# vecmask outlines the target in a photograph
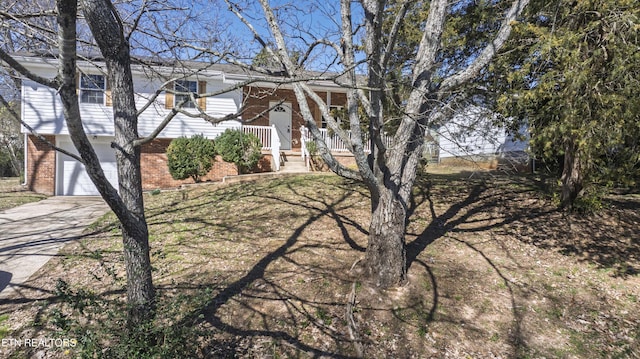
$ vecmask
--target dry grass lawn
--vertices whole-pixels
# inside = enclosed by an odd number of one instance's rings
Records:
[[[522,177],[433,175],[419,183],[408,230],[409,281],[405,286],[388,291],[370,287],[354,275],[353,264],[363,257],[366,245],[370,205],[365,188],[335,176],[299,176],[232,185],[206,185],[145,197],[150,228],[154,277],[159,297],[158,326],[163,334],[157,346],[181,345],[184,357],[209,358],[325,358],[362,356],[369,358],[640,358],[640,197],[611,197],[604,212],[591,216],[579,216],[557,211],[534,178]],[[3,338],[73,337],[80,343],[72,349],[1,348],[4,355],[22,359],[34,356],[67,358],[89,353],[95,357],[119,356],[111,347],[118,345],[124,296],[124,277],[119,229],[113,216],[107,216],[90,228],[96,233],[66,247],[15,296],[0,302],[0,327]]]
[[[16,177],[3,178],[3,176],[0,180],[0,211],[31,202],[38,201],[45,198],[46,196],[28,191],[22,186],[20,184],[20,179]]]

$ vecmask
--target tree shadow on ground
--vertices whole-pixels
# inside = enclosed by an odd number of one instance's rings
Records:
[[[259,185],[259,191],[248,192],[240,186],[232,186],[219,191],[197,194],[204,197],[197,204],[182,200],[178,194],[172,206],[162,206],[150,211],[150,221],[156,229],[151,239],[152,248],[164,255],[180,246],[182,254],[198,252],[202,247],[198,240],[180,244],[171,243],[167,239],[198,232],[200,240],[212,240],[210,228],[219,228],[224,235],[215,239],[219,242],[229,241],[230,250],[237,245],[239,250],[235,255],[236,260],[246,264],[238,270],[219,270],[205,262],[184,263],[183,271],[201,272],[202,277],[190,279],[177,277],[175,282],[157,284],[161,308],[180,306],[193,309],[165,319],[166,313],[159,313],[159,320],[170,320],[170,325],[165,324],[164,333],[175,333],[187,328],[209,328],[208,332],[197,332],[201,337],[192,341],[206,343],[199,356],[210,357],[260,356],[271,351],[276,344],[285,355],[309,355],[315,357],[351,358],[351,342],[341,329],[339,313],[345,304],[322,289],[324,283],[332,283],[326,288],[334,288],[334,282],[347,288],[352,279],[344,272],[324,267],[314,260],[306,260],[315,253],[333,250],[360,253],[363,249],[362,242],[352,236],[363,231],[360,223],[343,214],[359,202],[352,197],[358,192],[351,189],[338,196],[332,196],[299,190],[295,183],[273,181]],[[8,306],[36,302],[42,303],[35,314],[36,321],[57,312],[60,303],[72,306],[81,299],[74,291],[64,295],[46,287],[25,285],[20,296],[3,303]],[[219,210],[215,205],[231,201],[262,201],[280,205],[286,212],[283,217],[296,224],[292,226],[273,218],[278,212],[269,209],[258,216],[248,211],[227,216],[222,223],[210,215],[202,217],[200,211],[209,212]],[[84,259],[95,260],[102,272],[108,271],[120,254],[116,251],[82,247],[82,254],[74,256]],[[102,309],[123,307],[122,298],[110,302],[107,298],[124,292],[97,289],[93,294]],[[303,337],[305,332],[312,331],[332,342],[328,347]],[[104,230],[103,237],[118,241],[110,223],[103,223],[95,228]],[[323,239],[319,235],[331,225],[342,236]],[[154,264],[159,272],[168,260],[157,253]],[[259,240],[261,235],[268,236],[277,232],[281,235],[288,233],[286,238],[268,238],[263,242]],[[238,315],[248,317],[246,323],[233,317],[229,310],[238,311]],[[242,253],[242,245],[256,251],[246,256]],[[208,261],[224,253],[207,253]],[[301,295],[296,288],[309,287]],[[278,225],[278,231],[268,232],[269,228]],[[167,213],[177,217],[165,220]],[[335,186],[349,186],[340,181]],[[288,277],[294,278],[291,283],[286,282]],[[248,238],[235,238],[246,234]],[[282,191],[286,194],[272,192]]]
[[[640,229],[637,225],[640,221],[640,199],[632,197],[610,197],[605,200],[606,206],[599,214],[586,215],[561,211],[547,198],[545,181],[535,177],[490,175],[478,180],[463,180],[470,189],[465,198],[461,198],[462,193],[453,193],[447,190],[448,183],[462,180],[467,176],[463,173],[454,176],[442,175],[429,175],[429,180],[419,182],[416,198],[408,213],[413,214],[417,208],[423,209],[423,203],[428,203],[429,213],[429,224],[420,234],[408,233],[408,237],[414,236],[415,240],[407,244],[408,266],[427,246],[447,233],[471,233],[500,228],[524,243],[532,244],[543,249],[553,249],[569,256],[575,256],[582,260],[591,262],[605,269],[612,269],[617,276],[637,275],[640,271]],[[441,214],[435,214],[434,201],[449,202],[450,206]],[[491,218],[483,218],[474,225],[474,217],[484,214]],[[480,224],[488,220],[491,224]]]
[[[415,263],[427,270],[432,282],[434,297],[429,316],[431,321],[438,304],[436,278],[428,264],[419,258],[428,246],[443,237],[464,245],[483,259],[499,277],[510,298],[513,327],[510,332],[510,343],[517,353],[527,353],[527,337],[522,331],[523,315],[517,308],[532,289],[517,285],[496,265],[491,257],[470,240],[474,233],[486,235],[498,231],[520,241],[545,250],[553,250],[612,271],[613,276],[636,275],[638,271],[640,229],[636,224],[640,222],[639,201],[632,198],[621,200],[609,199],[609,207],[602,213],[596,216],[582,216],[559,211],[545,196],[545,182],[533,178],[496,176],[474,180],[464,179],[465,185],[451,186],[458,189],[468,187],[467,191],[455,193],[448,190],[448,184],[463,179],[465,175],[447,176],[430,175],[429,180],[419,183],[415,201],[409,211],[415,216],[414,221],[424,220],[429,223],[423,231],[414,233],[410,231],[406,237],[415,239],[407,243],[407,263],[409,268]],[[509,249],[500,244],[513,263],[518,264],[509,254]],[[416,229],[420,226],[409,226]]]
[[[345,298],[355,278],[347,270],[365,249],[367,232],[365,228],[368,218],[356,216],[369,211],[366,191],[360,186],[342,180],[329,183],[335,191],[324,192],[305,189],[296,182],[275,180],[247,188],[232,186],[209,192],[191,191],[187,196],[202,196],[198,202],[187,200],[179,193],[151,210],[148,217],[154,227],[152,245],[158,273],[167,270],[166,266],[182,261],[179,271],[189,272],[189,276],[175,276],[175,282],[160,281],[157,287],[163,301],[182,308],[174,317],[161,318],[170,322],[170,329],[201,327],[205,331],[199,339],[205,344],[201,356],[214,357],[283,355],[293,357],[355,357],[354,340],[348,336],[344,319]],[[442,237],[457,242],[482,259],[500,279],[510,299],[513,320],[511,346],[521,348],[526,341],[521,332],[521,313],[516,310],[522,289],[517,289],[499,264],[476,243],[467,240],[467,235],[499,229],[521,240],[537,238],[524,230],[526,225],[544,225],[549,236],[553,233],[551,220],[564,215],[536,196],[536,185],[522,179],[514,182],[432,176],[429,182],[419,182],[409,221],[407,252],[408,265],[413,272],[423,270],[429,287],[420,293],[420,302],[427,305],[424,315],[428,322],[449,320],[456,324],[460,319],[453,314],[446,316],[436,315],[442,301],[441,268],[431,263],[425,249]],[[205,253],[202,260],[189,257],[202,251],[207,240],[229,245]],[[116,252],[88,250],[87,258],[101,259],[106,267],[114,262],[99,257],[117,256]],[[395,314],[412,308],[408,305],[397,309],[377,307],[359,308],[378,312],[385,311]],[[248,203],[239,211],[225,205],[231,203]],[[267,203],[269,208],[253,208],[252,203]],[[104,224],[100,227],[110,232],[114,227]],[[637,233],[637,228],[624,226],[631,233]],[[630,226],[634,218],[622,220]],[[543,248],[550,243],[542,241],[538,246]],[[55,293],[51,292],[50,302],[55,302]],[[197,233],[195,238],[179,239]]]
[[[262,198],[283,204],[305,214],[300,217],[305,221],[297,226],[281,245],[264,255],[241,276],[223,284],[217,283],[203,284],[218,288],[206,306],[195,311],[184,320],[191,321],[203,316],[205,322],[224,336],[237,341],[236,350],[254,346],[266,341],[289,350],[288,355],[332,356],[341,357],[353,353],[352,342],[345,334],[322,321],[333,314],[321,312],[327,308],[336,311],[345,304],[340,301],[314,300],[304,296],[273,278],[274,273],[295,277],[310,270],[293,255],[299,251],[327,249],[326,244],[308,242],[300,240],[306,230],[324,218],[332,218],[349,249],[364,252],[363,238],[368,234],[362,224],[345,214],[349,206],[342,206],[348,195],[329,200],[321,194],[299,193],[293,185],[287,185],[294,198],[269,195],[267,190],[276,185],[262,186],[264,193],[245,193],[237,188],[232,190],[234,198]],[[429,245],[440,238],[447,237],[462,243],[484,260],[501,279],[510,299],[513,322],[510,337],[511,345],[519,351],[526,350],[526,339],[521,329],[522,318],[517,309],[519,299],[512,282],[483,250],[460,236],[495,230],[510,231],[524,223],[542,223],[551,228],[550,220],[563,214],[543,200],[539,200],[540,183],[520,176],[514,179],[495,176],[491,178],[453,178],[446,176],[432,176],[431,181],[418,185],[416,198],[409,212],[429,223],[419,231],[409,231],[407,236],[414,239],[407,244],[408,267],[417,264],[425,270],[431,282],[432,301],[427,314],[428,321],[434,320],[439,301],[437,277],[427,259],[420,256]],[[302,336],[304,331],[290,328],[311,326],[333,341],[332,349],[312,344]],[[228,308],[237,305],[244,307],[244,312],[252,321],[259,317],[260,326],[243,325],[229,317]],[[343,282],[345,287],[353,278],[341,276],[318,264],[312,271],[326,280]],[[288,321],[288,325],[279,325],[273,314],[264,310],[265,302],[284,310],[283,321]],[[299,268],[283,271],[276,267],[283,261]],[[272,213],[252,218],[257,222],[268,219]],[[410,219],[410,228],[420,229],[418,221]],[[225,229],[231,232],[243,230],[231,226]],[[203,229],[216,223],[199,223]],[[360,240],[353,240],[353,231],[361,236]],[[463,181],[454,184],[450,181]],[[256,301],[263,301],[259,306]]]
[[[225,337],[236,352],[256,350],[272,342],[288,355],[299,356],[351,358],[352,342],[339,327],[337,314],[346,303],[332,299],[322,289],[323,283],[331,283],[326,287],[343,286],[346,294],[351,278],[346,271],[337,271],[331,268],[331,262],[327,259],[328,268],[324,268],[315,259],[309,260],[307,256],[317,256],[328,250],[351,251],[357,253],[364,251],[361,240],[354,239],[352,232],[366,236],[366,230],[356,221],[342,213],[360,202],[353,198],[355,194],[361,195],[360,191],[341,181],[332,184],[341,189],[339,197],[305,191],[299,191],[295,184],[274,182],[260,185],[260,190],[244,193],[237,188],[230,189],[239,198],[282,205],[290,215],[284,217],[297,223],[288,236],[278,241],[279,245],[267,252],[262,251],[259,258],[239,276],[227,277],[224,283],[202,283],[197,286],[216,288],[205,304],[186,316],[175,325],[208,325],[218,332],[217,337]],[[273,218],[274,212],[264,211],[261,215],[251,216],[255,233],[267,231],[268,224],[261,223]],[[313,340],[303,338],[307,332],[314,332],[333,343],[330,347],[313,345]],[[342,242],[328,235],[325,240],[321,237],[329,222],[338,229]],[[208,355],[219,355],[218,340],[205,349]],[[199,220],[191,223],[203,228],[218,224],[211,222],[203,223]],[[246,229],[230,226],[228,235]],[[276,187],[286,187],[287,196],[278,193]],[[163,291],[175,291],[177,287],[168,285]],[[236,218],[236,224],[244,221],[246,214]],[[204,201],[205,205],[213,205],[216,200]],[[243,324],[238,316],[248,318]],[[299,292],[295,289],[312,286]],[[235,315],[229,315],[228,310],[234,311]],[[262,355],[253,351],[253,355]]]
[[[501,204],[501,211],[516,219],[504,230],[523,243],[532,244],[541,249],[555,250],[563,254],[595,265],[600,268],[610,271],[613,277],[637,276],[640,272],[640,210],[640,199],[629,196],[604,198],[605,207],[596,214],[584,214],[561,211],[550,211],[544,216],[528,216],[532,212],[540,212],[553,206],[548,201],[528,199],[525,206],[515,202],[506,202]]]

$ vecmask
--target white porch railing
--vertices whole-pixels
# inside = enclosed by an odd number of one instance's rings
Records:
[[[243,125],[242,128],[243,132],[252,134],[258,137],[262,144],[262,150],[267,151],[271,151],[273,162],[274,169],[276,172],[280,170],[280,153],[281,143],[276,130],[275,125],[267,126]]]
[[[260,140],[263,146],[262,150],[271,152],[273,160],[273,167],[275,171],[279,171],[281,163],[281,155],[280,153],[281,143],[276,130],[275,125],[267,126],[244,125],[242,128],[245,133],[250,133],[256,135]],[[347,147],[338,136],[334,134],[330,135],[327,129],[319,129],[323,140],[327,144],[329,151],[339,153],[349,152]],[[303,126],[300,128],[301,138],[301,156],[308,170],[310,167],[310,156],[307,144],[315,140],[307,127]],[[437,144],[431,143],[425,146],[425,154],[427,158],[437,158],[437,154],[438,148]],[[389,147],[392,142],[392,137],[388,135],[383,135],[382,141]],[[363,140],[364,144],[365,152],[370,152],[370,143],[365,136]],[[351,131],[346,132],[351,136]]]
[[[348,148],[343,142],[340,137],[334,134],[329,135],[328,129],[319,129],[323,140],[326,144],[328,148],[331,152],[349,152]],[[301,129],[301,138],[303,145],[303,159],[305,155],[304,153],[306,148],[305,142],[309,142],[314,140],[310,132],[306,127],[302,126]],[[387,135],[383,135],[382,140],[385,144],[385,145],[390,146],[392,142],[392,137]],[[370,152],[370,143],[367,138],[366,134],[364,140],[363,138],[365,152]],[[351,137],[351,131],[347,131],[350,139]]]
[[[310,135],[310,134],[308,130],[305,126],[301,126],[300,130],[301,136],[301,155],[306,167],[308,172],[310,169],[310,154],[308,150],[307,144],[310,140],[311,142]]]
[[[270,126],[243,125],[242,128],[244,133],[249,133],[254,135],[258,137],[263,145],[262,150],[271,150],[272,146],[272,137],[271,133],[273,128]]]
[[[280,169],[280,150],[281,144],[275,125],[270,125],[270,140],[272,156],[275,171],[278,172]]]

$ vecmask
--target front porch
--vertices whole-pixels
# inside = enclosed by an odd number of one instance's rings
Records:
[[[308,129],[303,126],[300,129],[300,139],[291,139],[292,149],[281,149],[282,142],[278,135],[275,125],[269,126],[243,125],[242,128],[243,132],[252,134],[258,137],[263,145],[262,150],[264,154],[271,155],[273,159],[272,166],[274,172],[293,173],[309,172],[311,168],[310,163],[310,154],[306,145],[314,140]],[[353,156],[346,145],[337,136],[330,134],[327,129],[320,129],[323,139],[330,151],[339,158],[343,158],[346,163],[353,162]],[[385,142],[391,139],[385,138]],[[294,145],[299,144],[299,147]]]
[[[301,138],[289,139],[293,147],[292,149],[284,150],[281,147],[281,141],[278,135],[275,125],[269,126],[260,126],[246,125],[242,127],[244,132],[254,134],[261,140],[263,153],[271,155],[273,159],[273,171],[278,172],[282,171],[287,172],[307,172],[311,170],[309,148],[308,144],[315,141],[308,128],[301,126],[299,132]],[[322,139],[328,148],[338,161],[347,166],[355,166],[354,158],[351,152],[345,143],[336,135],[325,129],[319,129]],[[423,151],[423,157],[431,162],[439,162],[439,147],[436,141],[428,141],[425,145]],[[384,135],[382,140],[387,146],[391,146],[393,138],[389,135]],[[370,143],[365,137],[364,144],[365,152],[370,152]],[[351,136],[351,131],[346,132]],[[299,144],[299,148],[295,146]]]

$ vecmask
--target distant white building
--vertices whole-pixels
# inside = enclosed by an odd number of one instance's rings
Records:
[[[470,106],[455,116],[437,130],[439,147],[439,162],[455,162],[455,159],[467,160],[477,162],[493,162],[497,163],[508,162],[519,166],[526,165],[528,161],[527,149],[528,145],[526,127],[521,128],[519,136],[509,133],[499,120],[496,114],[485,108]]]

